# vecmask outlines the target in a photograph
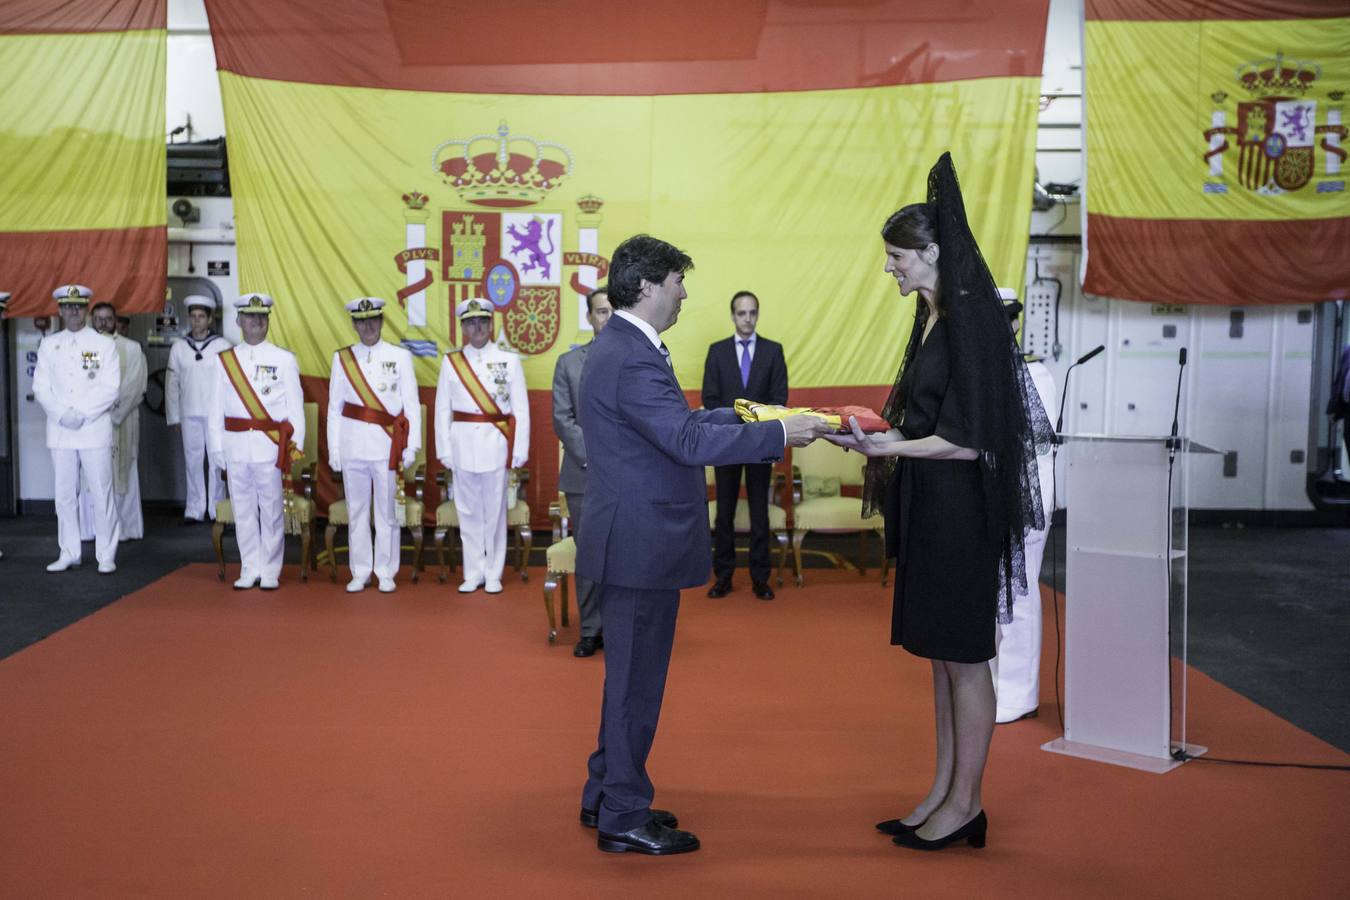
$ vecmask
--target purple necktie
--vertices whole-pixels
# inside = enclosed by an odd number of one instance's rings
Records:
[[[746,339],[737,341],[742,347],[740,365],[740,372],[743,388],[748,386],[751,363],[751,357],[749,353],[749,339]]]

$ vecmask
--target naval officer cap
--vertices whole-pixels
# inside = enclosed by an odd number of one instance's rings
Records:
[[[461,320],[484,317],[492,318],[493,312],[493,306],[490,301],[479,298],[470,298],[459,303],[456,308],[457,318]]]
[[[53,291],[52,298],[60,305],[88,305],[93,295],[91,289],[83,285],[75,284],[69,284],[60,287]]]
[[[186,297],[184,301],[187,309],[201,308],[213,313],[216,308],[216,301],[212,297],[203,295],[193,294]]]
[[[348,302],[344,305],[353,320],[363,320],[382,316],[385,303],[383,299],[372,297],[363,297]]]
[[[234,306],[239,314],[246,314],[269,315],[272,310],[274,300],[268,295],[257,293],[249,293],[241,296],[234,302]]]

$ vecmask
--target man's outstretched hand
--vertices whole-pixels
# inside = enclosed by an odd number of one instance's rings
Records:
[[[807,414],[797,414],[781,419],[786,429],[787,439],[787,445],[795,448],[804,447],[818,438],[833,433],[834,429],[831,425],[819,416]]]

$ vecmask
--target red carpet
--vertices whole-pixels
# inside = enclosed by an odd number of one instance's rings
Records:
[[[302,587],[291,570],[279,593],[234,592],[197,564],[129,597],[0,663],[0,893],[7,897],[470,897],[682,895],[686,897],[1342,897],[1350,870],[1343,832],[1350,782],[1344,774],[1195,763],[1159,777],[1039,751],[1057,733],[1048,674],[1041,718],[997,729],[985,789],[990,845],[926,855],[900,849],[872,830],[873,822],[906,812],[927,787],[933,751],[928,664],[888,645],[889,590],[854,574],[812,570],[807,588],[784,587],[773,604],[754,600],[745,584],[726,601],[686,593],[662,724],[651,764],[660,806],[674,809],[705,844],[699,853],[667,859],[603,854],[576,821],[579,791],[597,723],[602,662],[571,657],[576,624],[548,647],[539,573],[493,600],[480,592],[466,599],[434,581],[350,597],[324,578]],[[1219,755],[1346,763],[1348,757],[1197,673],[1192,680],[1192,739]]]

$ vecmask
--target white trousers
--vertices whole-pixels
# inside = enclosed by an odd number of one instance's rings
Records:
[[[117,546],[120,539],[120,525],[114,501],[111,447],[93,449],[52,449],[55,503],[58,525],[58,540],[61,558],[76,561],[81,559],[81,536],[79,506],[81,471],[87,484],[92,504],[96,560],[100,563],[115,563]]]
[[[272,461],[256,463],[227,463],[228,488],[234,514],[236,536],[241,559],[241,576],[259,576],[265,579],[279,578],[284,554],[284,521],[281,472]]]
[[[224,498],[226,494],[218,469],[207,460],[207,420],[203,417],[182,418],[180,425],[183,443],[186,483],[185,517],[201,521],[206,518],[215,519],[217,501]],[[204,466],[207,474],[203,476]]]
[[[132,462],[128,478],[128,491],[123,494],[117,494],[114,488],[114,505],[120,527],[119,540],[141,540],[144,536],[144,527],[139,480],[138,460]],[[90,489],[87,472],[81,484],[79,503],[79,524],[82,540],[86,541],[96,539],[94,494]]]
[[[506,488],[508,477],[508,471],[504,468],[488,472],[467,472],[457,469],[453,470],[454,501],[460,525],[464,565],[464,580],[471,583],[491,580],[500,581],[504,570],[506,547]]]
[[[1039,585],[1039,575],[1048,531],[1042,530],[1028,534],[1024,547],[1028,592],[1015,594],[1012,623],[998,625],[998,650],[991,664],[997,703],[996,720],[1010,721],[1039,707],[1039,683],[1042,637],[1042,601]]]
[[[380,579],[393,578],[399,566],[401,523],[396,521],[395,491],[397,483],[396,473],[389,469],[387,458],[379,460],[343,460],[342,476],[349,521],[348,529],[349,565],[353,579],[367,579],[373,573]],[[371,519],[374,519],[374,542],[372,547]]]

